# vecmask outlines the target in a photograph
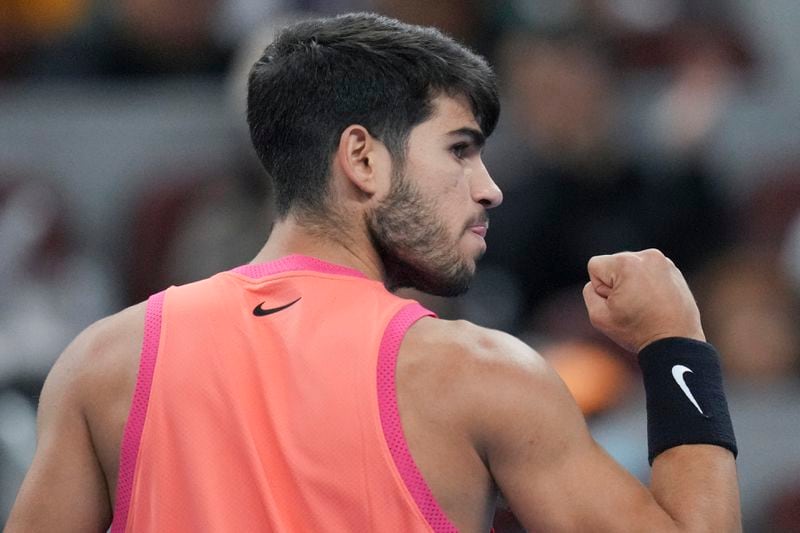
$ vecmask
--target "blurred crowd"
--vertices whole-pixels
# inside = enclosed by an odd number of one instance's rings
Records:
[[[449,301],[418,295],[443,318],[465,318],[519,335],[553,363],[583,410],[598,441],[633,474],[648,481],[643,394],[634,361],[591,329],[580,297],[591,255],[655,247],[665,251],[686,275],[699,303],[708,339],[720,349],[737,437],[745,531],[800,532],[800,217],[800,58],[796,57],[800,8],[793,0],[748,3],[744,0],[4,0],[0,3],[0,312],[0,519],[4,520],[35,447],[35,402],[46,372],[71,338],[90,323],[167,286],[191,281],[248,261],[268,235],[272,213],[269,184],[253,155],[244,121],[244,81],[249,67],[281,24],[312,15],[368,10],[439,28],[486,56],[498,71],[503,103],[500,123],[485,152],[486,165],[505,193],[504,205],[491,213],[489,248],[468,295]],[[517,530],[512,516],[499,514],[497,532]]]

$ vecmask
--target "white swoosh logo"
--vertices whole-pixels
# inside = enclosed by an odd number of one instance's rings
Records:
[[[701,414],[705,416],[702,410],[685,382],[684,374],[687,372],[694,372],[686,366],[680,365],[674,365],[672,368],[672,375],[674,379],[683,392]]]

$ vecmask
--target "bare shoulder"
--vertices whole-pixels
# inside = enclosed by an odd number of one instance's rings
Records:
[[[404,376],[419,393],[435,394],[441,409],[449,411],[442,416],[450,416],[462,421],[467,431],[487,445],[487,440],[495,440],[519,427],[517,420],[521,417],[545,420],[556,413],[571,417],[580,416],[577,406],[561,380],[546,361],[533,349],[512,335],[476,325],[467,321],[451,321],[428,318],[419,320],[409,331],[401,349],[401,356],[398,362],[398,380]],[[527,425],[534,430],[539,424]]]
[[[135,387],[144,330],[145,303],[140,303],[96,322],[78,335],[60,356],[48,376],[41,397],[39,412],[40,429],[59,423],[48,419],[55,417],[64,419],[83,420],[108,484],[114,486],[116,479],[120,443]]]
[[[87,328],[74,339],[57,360],[48,377],[47,386],[56,387],[78,399],[91,399],[102,395],[106,392],[121,385],[120,381],[128,381],[132,370],[134,382],[144,328],[145,303],[140,303],[96,322]]]
[[[429,371],[439,367],[455,372],[458,377],[468,379],[476,372],[484,378],[488,377],[486,372],[501,379],[524,375],[533,378],[537,377],[546,379],[550,374],[549,366],[535,350],[514,336],[500,331],[482,327],[465,320],[452,321],[432,318],[423,318],[411,327],[401,348],[409,364],[424,365]]]
[[[78,335],[59,357],[46,379],[39,403],[37,448],[32,465],[22,485],[9,521],[8,531],[105,531],[110,523],[114,499],[120,442],[135,383],[144,324],[144,304],[140,304],[97,322]]]

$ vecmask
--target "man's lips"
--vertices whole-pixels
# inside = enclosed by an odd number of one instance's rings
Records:
[[[483,238],[485,238],[488,231],[488,223],[483,223],[472,225],[468,227],[469,230]]]

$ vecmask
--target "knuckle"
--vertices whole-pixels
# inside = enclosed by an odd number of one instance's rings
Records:
[[[620,271],[623,272],[629,271],[632,268],[639,262],[639,258],[633,253],[629,252],[624,252],[619,254],[617,259]]]
[[[609,258],[609,256],[605,255],[596,255],[591,257],[588,261],[588,265],[591,266],[598,266],[602,264],[607,262]]]
[[[656,248],[650,248],[643,251],[642,254],[646,257],[655,260],[662,260],[666,258],[662,251]]]

